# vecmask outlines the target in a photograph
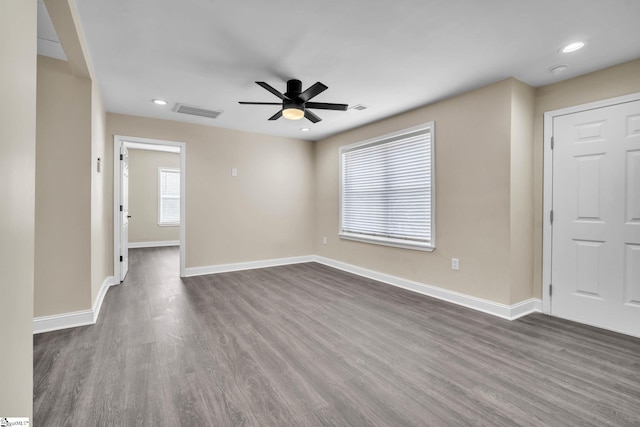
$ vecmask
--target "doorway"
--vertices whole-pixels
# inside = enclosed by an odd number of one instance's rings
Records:
[[[545,113],[545,210],[543,312],[555,316],[626,334],[640,337],[640,93],[631,96]]]
[[[129,237],[129,223],[131,216],[129,212],[129,199],[128,182],[130,177],[128,149],[142,149],[156,151],[165,151],[179,153],[180,158],[179,177],[180,192],[179,203],[179,238],[180,276],[185,277],[185,241],[186,229],[185,225],[186,211],[186,143],[170,141],[115,135],[114,141],[114,276],[118,283],[122,282],[128,271]]]

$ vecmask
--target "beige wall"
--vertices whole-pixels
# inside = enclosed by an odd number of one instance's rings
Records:
[[[531,297],[541,298],[542,262],[543,112],[628,94],[640,92],[640,59],[630,62],[547,86],[534,89],[512,79],[321,141],[316,148],[317,162],[317,207],[316,252],[321,255],[368,268],[498,302],[513,304]],[[338,240],[338,147],[430,120],[436,120],[436,234],[438,250],[429,254]],[[491,161],[491,174],[483,174],[482,165],[464,161],[467,154],[474,155],[477,147],[487,148],[477,158]],[[496,87],[511,84],[510,102],[496,93]],[[450,257],[461,258],[461,272],[454,272],[449,269]],[[485,206],[486,215],[472,208],[492,199],[492,206]],[[471,225],[491,231],[493,237],[483,236],[480,230],[468,229]],[[461,126],[453,136],[448,129],[443,135],[443,127]],[[505,131],[510,133],[510,145],[501,143]],[[470,176],[483,176],[490,178],[470,183]],[[463,159],[455,159],[449,151],[461,152]],[[329,245],[319,244],[323,235],[329,237]],[[503,111],[508,105],[512,109],[508,115]],[[489,195],[484,185],[493,185]],[[499,223],[509,224],[508,229],[500,228]],[[478,139],[474,145],[473,135],[477,130]],[[484,256],[481,242],[486,242],[486,247]],[[510,283],[509,287],[496,284]]]
[[[34,313],[37,317],[90,309],[96,301],[102,284],[113,274],[112,247],[112,173],[103,161],[102,173],[97,171],[97,158],[104,159],[106,153],[111,147],[105,137],[106,115],[97,83],[92,78],[93,72],[84,41],[83,31],[79,22],[75,0],[54,1],[44,0],[68,61],[62,61],[38,56],[36,211],[36,236]]]
[[[107,134],[111,141],[114,134],[186,142],[186,264],[187,268],[312,254],[313,249],[314,209],[314,160],[313,143],[304,141],[256,134],[213,127],[109,113],[107,117]],[[231,168],[238,168],[238,177],[231,177]],[[113,156],[108,156],[110,168]]]
[[[558,83],[538,88],[535,93],[536,98],[535,107],[534,151],[533,155],[534,165],[534,255],[534,296],[541,297],[542,292],[542,235],[543,213],[543,118],[544,112],[625,95],[640,92],[640,59],[639,59]]]
[[[525,300],[534,296],[533,289],[533,190],[533,121],[535,89],[515,79],[511,79],[513,89],[511,103],[511,148],[510,203],[511,208],[510,217],[511,278],[510,305]]]
[[[2,346],[0,353],[0,416],[32,417],[32,389],[33,340],[32,335],[34,258],[35,151],[36,89],[36,1],[2,0],[0,4],[0,78],[0,91],[2,98],[0,105],[0,180],[3,184],[3,208],[0,212],[0,308],[2,318],[0,322],[0,342]]]
[[[175,241],[179,240],[179,226],[158,226],[158,168],[162,167],[180,169],[180,154],[147,150],[129,149],[129,213],[132,217],[129,222],[129,242],[142,242]]]
[[[514,298],[525,299],[530,297],[531,278],[510,283],[516,276],[514,268],[526,272],[530,267],[525,260],[513,260],[531,253],[528,247],[519,248],[515,257],[510,250],[515,234],[530,228],[530,214],[512,205],[527,196],[523,193],[531,186],[531,167],[523,171],[511,169],[515,162],[525,163],[531,140],[531,128],[525,117],[532,111],[532,89],[512,78],[504,81],[428,106],[320,141],[316,146],[316,191],[317,220],[315,252],[322,256],[423,283],[510,305]],[[376,245],[338,239],[339,213],[339,147],[423,123],[435,120],[436,250],[432,253]],[[460,259],[460,271],[453,271],[450,267],[452,256]],[[517,188],[512,187],[512,173],[517,179]],[[512,126],[511,116],[515,113],[519,117]],[[320,243],[325,235],[328,239],[327,246]],[[512,154],[512,142],[518,147]],[[514,231],[509,227],[514,221]]]
[[[45,57],[38,56],[37,91],[36,195],[34,315],[37,317],[89,309],[91,305],[91,141],[92,135],[91,98],[92,88],[90,79],[73,75],[67,62]]]
[[[105,154],[111,148],[106,138],[106,113],[97,83],[93,80],[92,84],[91,107],[92,119],[91,128],[92,132],[91,143],[91,276],[91,300],[94,304],[102,284],[106,278],[113,275],[113,245],[111,234],[113,219],[112,207],[114,202],[109,198],[110,189],[113,185],[112,170],[106,167],[105,160]],[[98,157],[102,163],[102,171],[98,172],[97,165]]]

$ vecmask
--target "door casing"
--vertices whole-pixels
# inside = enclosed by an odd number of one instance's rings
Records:
[[[186,260],[185,260],[186,248],[186,144],[182,142],[114,135],[113,162],[114,193],[113,204],[113,211],[114,273],[115,278],[120,278],[120,235],[119,231],[121,226],[120,222],[121,218],[119,210],[120,198],[120,176],[121,170],[119,158],[121,146],[126,142],[131,142],[162,146],[171,146],[180,148],[180,193],[180,213],[181,219],[179,228],[180,276],[185,278]]]
[[[551,147],[551,143],[553,135],[553,122],[555,117],[566,115],[593,109],[607,107],[619,104],[640,100],[640,93],[632,94],[574,106],[550,111],[544,113],[544,150],[543,173],[543,263],[542,286],[542,312],[551,315],[551,304],[550,287],[552,276],[552,228],[550,218],[552,208],[553,192],[553,151]]]

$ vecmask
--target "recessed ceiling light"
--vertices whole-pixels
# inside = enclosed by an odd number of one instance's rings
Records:
[[[167,103],[167,101],[160,99],[152,99],[152,101],[154,104],[161,105],[166,105]]]
[[[574,52],[584,47],[585,43],[580,41],[579,41],[568,44],[561,49],[562,54],[563,53],[569,53]]]
[[[307,132],[311,130],[308,128],[301,128],[300,130],[303,132]]]
[[[559,75],[566,71],[568,68],[568,66],[566,65],[558,65],[560,66],[556,66],[549,69],[549,73],[550,72],[555,75]]]

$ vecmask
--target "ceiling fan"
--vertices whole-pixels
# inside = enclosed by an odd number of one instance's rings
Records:
[[[271,120],[276,120],[281,117],[291,120],[298,120],[305,117],[315,124],[323,119],[307,109],[318,109],[342,111],[346,111],[349,105],[345,104],[309,102],[308,101],[329,88],[322,83],[318,82],[302,92],[302,82],[296,79],[292,79],[287,81],[287,91],[283,94],[265,82],[255,82],[259,85],[281,99],[281,102],[239,102],[240,104],[253,105],[281,105],[282,109],[268,119]]]

